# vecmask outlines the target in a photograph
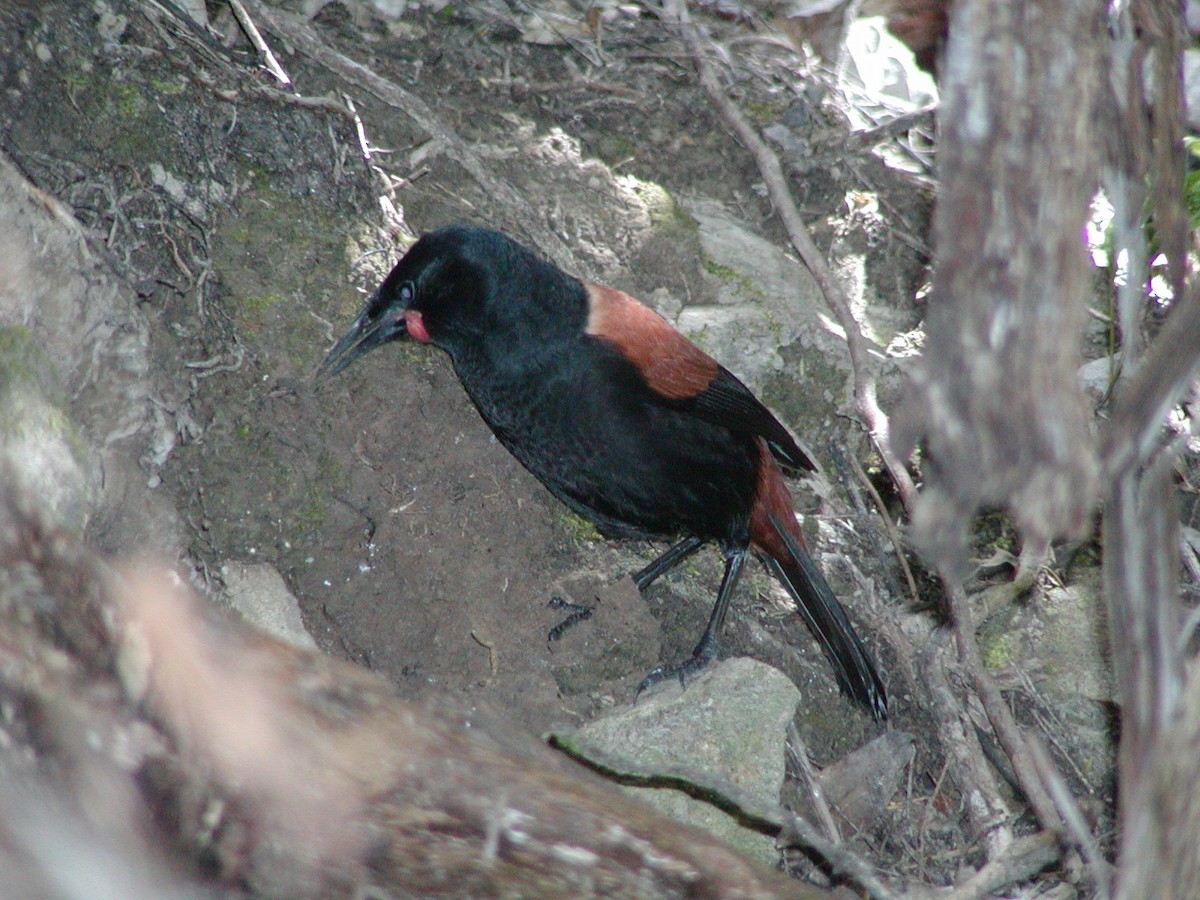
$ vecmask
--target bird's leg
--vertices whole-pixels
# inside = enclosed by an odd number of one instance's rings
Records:
[[[704,541],[696,536],[689,536],[678,542],[649,564],[631,576],[640,592],[645,590],[659,577],[692,555],[703,545]]]
[[[747,558],[747,550],[742,549],[731,552],[727,557],[725,569],[715,605],[706,629],[693,653],[693,659],[703,658],[706,662],[715,657],[717,644],[730,603],[733,591],[737,584]]]
[[[690,536],[678,542],[649,564],[631,576],[640,593],[659,577],[695,553],[705,543],[701,538]],[[592,608],[570,603],[555,595],[549,604],[552,608],[564,610],[569,613],[568,617],[549,632],[547,639],[551,642],[558,640],[567,629],[591,616]]]
[[[719,637],[729,606],[731,598],[747,558],[747,549],[741,548],[727,553],[725,570],[714,607],[707,626],[691,657],[683,662],[673,666],[660,666],[648,674],[638,687],[637,694],[656,684],[676,676],[684,686],[687,678],[703,670],[716,655]]]

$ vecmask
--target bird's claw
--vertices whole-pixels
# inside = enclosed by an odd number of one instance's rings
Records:
[[[559,640],[566,631],[577,623],[591,618],[594,608],[569,602],[556,595],[551,598],[547,605],[551,608],[567,612],[567,617],[548,632],[547,639],[549,643]]]
[[[703,671],[711,661],[711,656],[694,655],[678,665],[662,665],[649,672],[636,689],[635,700],[641,696],[643,692],[663,682],[677,677],[681,688],[686,688],[688,680]]]

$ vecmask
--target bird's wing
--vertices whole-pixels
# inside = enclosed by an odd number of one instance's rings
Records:
[[[761,436],[766,442],[772,454],[784,469],[798,471],[815,471],[816,466],[788,431],[739,379],[723,367],[719,367],[718,374],[694,400],[694,412],[703,418],[736,430],[745,430]]]
[[[782,466],[793,471],[813,471],[816,467],[788,431],[739,379],[685,337],[660,315],[624,292],[585,282],[589,301],[588,334],[605,341],[637,369],[650,391],[672,406],[685,409],[702,419],[731,429],[761,436]]]

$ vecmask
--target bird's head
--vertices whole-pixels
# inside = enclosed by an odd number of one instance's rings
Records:
[[[453,352],[456,346],[472,339],[488,327],[485,307],[495,291],[492,285],[496,239],[508,241],[496,232],[468,226],[452,226],[425,234],[394,267],[369,300],[343,337],[334,345],[318,371],[318,379],[334,375],[371,350],[391,341],[409,337]]]
[[[366,307],[326,357],[318,372],[318,378],[334,375],[373,348],[407,336],[450,352],[457,364],[468,359],[533,356],[552,345],[557,337],[580,332],[588,315],[584,285],[498,231],[477,226],[454,225],[425,234],[397,264],[368,301]]]

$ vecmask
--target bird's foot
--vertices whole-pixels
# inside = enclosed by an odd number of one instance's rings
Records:
[[[555,594],[548,603],[549,608],[567,612],[566,618],[549,630],[547,637],[548,642],[553,642],[559,640],[565,632],[579,622],[589,619],[593,613],[593,607],[572,603]]]
[[[637,687],[635,701],[648,689],[669,680],[677,679],[682,687],[686,688],[688,680],[699,674],[709,665],[713,658],[713,654],[702,654],[698,653],[683,662],[675,665],[665,665],[657,667],[648,674]]]

